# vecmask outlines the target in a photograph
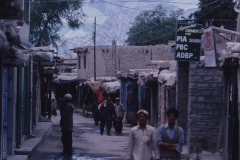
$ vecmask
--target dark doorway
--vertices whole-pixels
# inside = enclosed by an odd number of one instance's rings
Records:
[[[238,96],[237,75],[237,68],[227,68],[229,69],[225,69],[225,75],[227,87],[227,92],[228,90],[227,97],[228,101],[227,115],[227,126],[228,124],[227,131],[227,135],[228,140],[227,147],[227,156],[229,160],[234,160],[238,159],[239,137],[238,133],[239,129],[238,114]]]

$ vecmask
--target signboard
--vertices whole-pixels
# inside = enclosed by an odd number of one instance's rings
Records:
[[[23,18],[23,4],[24,0],[1,0],[0,3],[0,19],[9,19],[22,20]]]
[[[205,61],[205,67],[215,67],[217,66],[216,61],[214,39],[213,34],[212,27],[210,27],[204,30],[203,39],[204,51],[205,59],[204,57]]]
[[[201,33],[202,25],[200,24],[195,24],[181,23],[177,23],[176,38],[176,43],[175,60],[178,61],[200,61],[201,43],[201,39],[202,31]]]

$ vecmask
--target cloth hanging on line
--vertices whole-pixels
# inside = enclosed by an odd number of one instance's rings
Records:
[[[102,83],[102,81],[86,81],[86,82],[92,90],[94,93],[98,93],[99,89],[100,90]]]

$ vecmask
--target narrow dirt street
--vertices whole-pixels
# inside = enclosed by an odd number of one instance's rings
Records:
[[[107,136],[106,132],[102,136],[100,135],[99,126],[95,126],[93,118],[84,117],[79,113],[74,113],[73,142],[73,151],[74,153],[72,157],[64,157],[59,153],[63,151],[62,150],[61,135],[59,123],[60,118],[58,110],[58,115],[52,117],[53,127],[52,132],[30,157],[30,160],[60,160],[64,159],[71,160],[121,160],[125,159],[127,148],[128,138],[131,127],[123,127],[123,134],[119,136],[116,136],[113,127],[111,131],[112,136]]]

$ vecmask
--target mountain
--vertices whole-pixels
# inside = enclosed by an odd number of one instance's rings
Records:
[[[191,9],[185,10],[184,15],[182,15],[186,18],[188,18],[188,16],[192,13],[193,13],[198,10],[197,8],[193,8]]]
[[[117,45],[125,45],[124,43],[127,37],[127,33],[134,22],[135,17],[141,12],[145,10],[151,10],[157,6],[161,4],[168,14],[172,11],[179,9],[179,8],[171,4],[154,1],[150,3],[145,1],[140,3],[136,3],[142,0],[133,1],[113,0],[111,1],[103,1],[106,3],[100,3],[100,1],[93,3],[84,3],[83,10],[87,16],[84,20],[84,25],[80,29],[76,30],[71,30],[67,27],[65,27],[61,30],[60,35],[62,35],[62,40],[59,44],[58,54],[67,57],[71,56],[72,57],[76,56],[70,49],[77,47],[84,46],[93,46],[93,26],[95,15],[96,17],[96,45],[111,45],[113,38],[117,43]],[[192,13],[192,9],[188,14]]]

